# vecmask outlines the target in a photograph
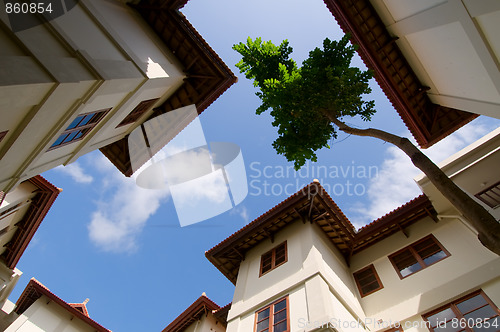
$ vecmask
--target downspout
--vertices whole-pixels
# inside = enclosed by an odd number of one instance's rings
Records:
[[[463,216],[459,215],[437,215],[437,217],[439,220],[446,219],[457,219],[461,221],[461,223],[465,225],[470,231],[476,235],[478,235],[478,233],[468,222]]]

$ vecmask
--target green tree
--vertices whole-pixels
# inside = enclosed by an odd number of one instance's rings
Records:
[[[337,130],[353,135],[374,137],[397,146],[409,157],[414,165],[422,171],[435,186],[475,228],[478,232],[478,239],[486,247],[500,256],[500,225],[490,213],[463,191],[408,139],[380,130],[371,128],[363,129],[354,128],[346,124],[343,119],[347,117],[359,117],[365,121],[369,121],[375,112],[374,101],[365,101],[362,96],[371,92],[368,82],[372,77],[372,71],[363,71],[350,65],[356,47],[349,44],[349,38],[347,34],[339,41],[324,40],[323,49],[317,48],[311,52],[300,68],[290,56],[293,50],[286,39],[278,47],[270,41],[262,42],[261,38],[252,39],[248,38],[247,42],[234,45],[233,48],[242,56],[242,60],[236,65],[247,78],[254,81],[254,86],[258,88],[257,95],[263,102],[256,112],[260,114],[269,110],[274,119],[272,125],[278,128],[278,138],[272,143],[275,150],[286,157],[288,161],[293,161],[296,169],[302,167],[307,160],[317,161],[316,151],[328,146],[329,140],[337,138]]]

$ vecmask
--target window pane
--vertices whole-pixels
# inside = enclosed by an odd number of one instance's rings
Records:
[[[60,135],[56,141],[52,144],[52,147],[56,146],[61,144],[64,139],[67,135],[65,134],[61,134],[63,135]]]
[[[417,263],[402,270],[400,272],[403,277],[407,276],[416,272],[422,269],[422,267],[417,261]]]
[[[429,265],[446,257],[446,253],[442,251],[440,251],[436,253],[423,259],[425,264],[428,265]]]
[[[257,321],[260,321],[268,317],[269,317],[270,309],[271,308],[266,308],[266,309],[258,313]]]
[[[83,126],[89,123],[92,118],[96,115],[96,113],[93,113],[86,115],[82,121],[79,125],[79,126]]]
[[[274,326],[274,332],[282,332],[286,331],[287,327],[287,322],[286,320],[284,321],[279,323],[275,325]]]
[[[72,132],[68,135],[66,137],[63,141],[62,143],[64,143],[71,142],[78,133],[78,131],[73,131],[75,132]]]
[[[258,323],[257,322],[257,327],[256,331],[258,332],[263,331],[263,330],[268,329],[269,325],[269,318],[268,318],[264,320]]]
[[[376,289],[380,288],[380,286],[377,280],[375,278],[375,281],[369,284],[362,286],[362,290],[363,294],[366,294]]]
[[[478,295],[459,303],[455,306],[459,309],[461,313],[465,314],[473,310],[483,306],[488,303],[486,301],[481,294],[478,294]]]
[[[283,244],[276,248],[275,253],[275,265],[278,265],[284,262],[286,257],[286,248],[285,244]]]
[[[453,327],[450,321],[445,324],[440,322],[440,327],[433,328],[434,331],[437,332],[451,332],[460,331],[464,331],[466,330],[459,328],[461,327]]]
[[[497,316],[495,318],[485,321],[480,324],[477,325],[480,327],[475,327],[474,326],[473,331],[478,332],[487,332],[500,331],[500,320]]]
[[[431,316],[427,317],[427,319],[431,324],[432,327],[434,327],[438,324],[442,324],[444,322],[456,317],[452,310],[453,309],[448,308],[435,314]]]
[[[287,310],[285,309],[281,311],[274,314],[274,323],[276,323],[280,322],[284,320],[286,320],[287,316]]]
[[[72,122],[66,129],[67,130],[72,129],[78,126],[79,126],[80,123],[84,117],[85,116],[79,116],[75,118]]]
[[[396,265],[400,271],[405,269],[406,268],[413,266],[418,263],[417,259],[414,257],[410,250],[406,250],[392,257],[393,260]]]
[[[274,312],[277,312],[285,308],[286,308],[286,298],[284,299],[283,300],[279,302],[274,305]]]
[[[488,305],[474,311],[464,316],[467,320],[472,319],[470,320],[475,319],[473,320],[480,318],[484,320],[492,317],[496,315],[495,311]]]

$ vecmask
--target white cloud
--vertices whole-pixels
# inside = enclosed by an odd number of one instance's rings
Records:
[[[232,215],[239,215],[247,224],[249,221],[249,214],[248,210],[245,206],[241,205],[240,206],[233,208],[230,213]]]
[[[351,209],[354,211],[354,217],[350,219],[356,227],[362,226],[382,216],[412,199],[421,194],[421,191],[413,179],[422,172],[411,163],[409,158],[399,149],[394,146],[389,146],[386,151],[387,158],[383,162],[379,169],[378,176],[370,180],[367,191],[368,199],[368,205],[359,204]],[[480,138],[495,128],[488,124],[483,124],[476,122],[472,122],[434,145],[430,148],[422,151],[437,164],[456,152]],[[408,132],[404,136],[409,137]]]
[[[90,175],[85,173],[83,169],[78,163],[79,162],[75,162],[73,163],[65,166],[61,165],[55,168],[55,170],[70,176],[75,182],[88,184],[89,183],[93,182],[93,177]]]
[[[169,194],[168,189],[156,190],[144,189],[137,186],[134,179],[126,177],[113,167],[107,167],[104,163],[111,163],[101,155],[95,162],[98,164],[96,169],[100,170],[100,174],[104,180],[101,184],[102,195],[101,200],[97,202],[97,208],[91,215],[91,220],[88,225],[89,237],[94,244],[105,251],[116,252],[133,252],[137,247],[137,237],[144,227],[148,219],[157,211],[161,203],[165,201]]]

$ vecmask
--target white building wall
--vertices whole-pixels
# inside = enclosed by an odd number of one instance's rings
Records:
[[[36,301],[21,315],[4,331],[7,332],[88,332],[94,332],[95,330],[90,326],[84,322],[70,314],[68,311],[44,296],[43,296]]]
[[[500,60],[500,43],[496,33],[500,30],[500,2],[493,0],[478,1],[472,0],[435,0],[423,1],[401,0],[371,0],[391,35],[399,37],[397,44],[423,84],[431,88],[428,94],[431,100],[438,104],[500,119],[500,72],[497,67]]]
[[[327,244],[324,236],[315,225],[307,224],[297,221],[276,234],[273,244],[269,239],[258,245],[247,253],[245,259],[241,264],[231,309],[228,316],[228,332],[250,331],[254,329],[256,311],[283,297],[288,295],[290,328],[291,332],[313,330],[326,324],[347,321],[349,325],[337,327],[339,331],[363,331],[362,325],[357,324],[364,319],[358,300],[354,294],[355,288],[353,280],[345,263],[338,252]],[[260,277],[259,274],[261,255],[286,240],[288,261],[282,265]]]
[[[361,304],[368,319],[374,322],[381,320],[385,322],[401,322],[408,321],[410,325],[415,321],[421,321],[421,314],[428,312],[453,300],[485,286],[488,294],[495,298],[500,297],[500,258],[482,246],[473,231],[459,220],[455,219],[448,219],[435,223],[430,217],[408,227],[409,239],[399,232],[361,252],[353,256],[351,268],[353,272],[373,263],[380,278],[384,288],[362,298],[358,295]],[[444,259],[401,280],[387,257],[393,253],[424,237],[432,233],[451,255]],[[418,330],[427,331],[426,327]]]
[[[0,114],[2,118],[0,132],[9,130],[0,144],[0,190],[9,191],[21,181],[56,166],[73,162],[81,155],[121,139],[133,129],[134,124],[115,128],[141,101],[159,98],[158,104],[162,102],[181,85],[184,75],[177,60],[138,14],[122,2],[115,0],[81,0],[75,7],[63,15],[45,24],[14,33],[0,30],[0,72],[5,73],[0,76]],[[79,114],[111,108],[105,118],[82,140],[47,152],[48,148]],[[8,25],[6,14],[1,12],[0,19]]]

